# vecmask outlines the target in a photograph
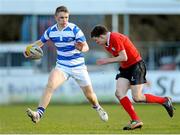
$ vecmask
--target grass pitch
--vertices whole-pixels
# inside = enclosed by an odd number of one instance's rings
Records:
[[[175,112],[175,116],[172,118],[170,118],[165,110],[162,106],[158,105],[147,105],[143,104],[139,105],[135,104],[135,109],[141,118],[144,124],[143,129],[138,129],[131,131],[123,131],[122,129],[124,125],[126,125],[129,120],[128,116],[125,112],[120,105],[114,104],[102,104],[102,105],[109,115],[109,121],[105,122],[101,121],[96,111],[93,110],[89,104],[77,105],[55,105],[51,104],[46,111],[41,121],[37,124],[32,123],[28,116],[27,118],[25,111],[29,107],[35,110],[36,106],[27,104],[29,105],[12,105],[0,106],[0,133],[2,134],[6,133],[7,134],[40,134],[176,134],[180,133],[180,104],[175,104],[176,111]]]

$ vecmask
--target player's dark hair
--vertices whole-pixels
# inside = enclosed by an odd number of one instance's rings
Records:
[[[108,31],[108,29],[103,25],[96,25],[91,32],[91,38],[96,37],[100,37],[100,35],[105,35]]]
[[[68,10],[67,7],[64,6],[60,6],[56,8],[55,15],[56,15],[60,12],[70,13],[69,12]]]

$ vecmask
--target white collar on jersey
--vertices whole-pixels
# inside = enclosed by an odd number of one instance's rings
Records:
[[[68,26],[69,22],[68,22],[66,26],[64,28],[60,28],[57,22],[56,27],[59,31],[65,30],[64,29]]]
[[[108,32],[107,35],[107,40],[106,47],[108,47],[110,43],[109,44],[110,40],[110,36],[111,32]]]

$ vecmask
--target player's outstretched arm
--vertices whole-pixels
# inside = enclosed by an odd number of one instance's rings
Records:
[[[126,50],[122,50],[121,52],[120,50],[119,56],[110,58],[103,58],[99,59],[96,61],[97,65],[102,65],[110,63],[114,63],[123,61],[127,61],[128,57],[127,59],[127,55],[125,51]]]

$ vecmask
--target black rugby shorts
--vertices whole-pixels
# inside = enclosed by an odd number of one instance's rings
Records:
[[[129,80],[131,85],[143,84],[147,82],[146,77],[146,66],[143,60],[140,61],[133,65],[127,68],[124,68],[126,69],[120,67],[119,70],[121,72],[116,75],[116,80],[121,77],[121,78],[125,78]]]

